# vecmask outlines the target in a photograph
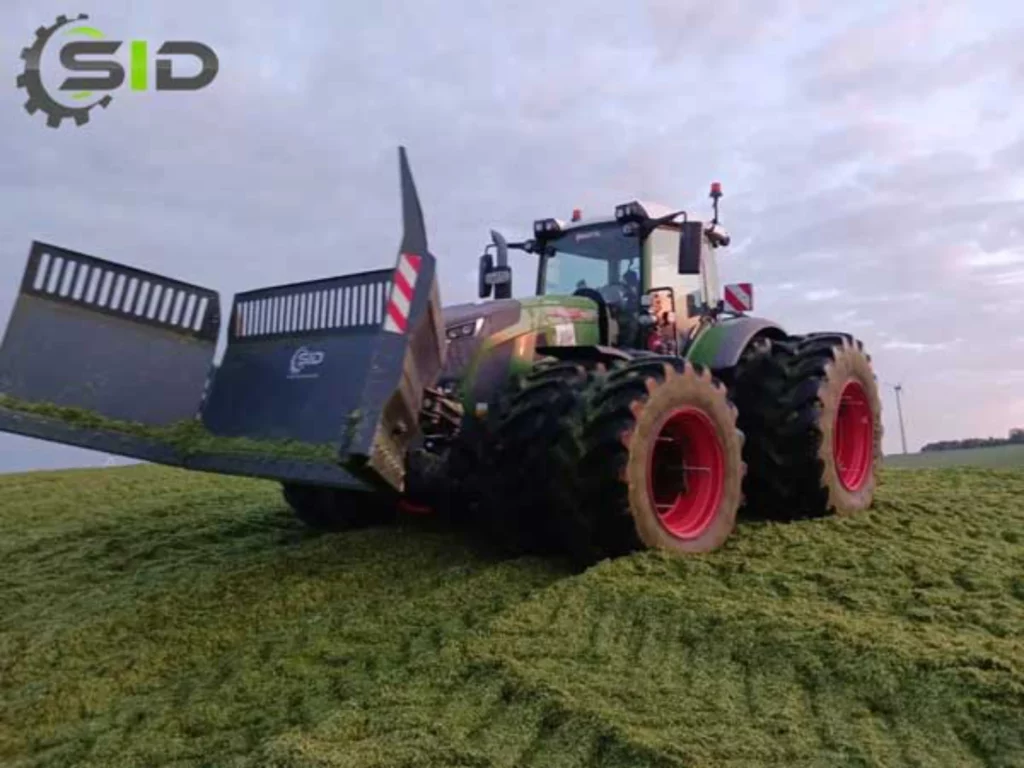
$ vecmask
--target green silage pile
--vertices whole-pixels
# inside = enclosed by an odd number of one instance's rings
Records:
[[[1024,474],[975,470],[887,473],[876,509],[857,518],[782,525],[744,524],[723,552],[682,561],[647,552],[574,575],[563,562],[528,559],[505,561],[425,522],[345,534],[318,535],[302,530],[269,483],[144,467],[0,476],[0,765],[9,766],[489,766],[1017,766],[1024,765]]]

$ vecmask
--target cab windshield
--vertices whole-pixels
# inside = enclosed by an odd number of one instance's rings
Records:
[[[639,292],[641,284],[641,245],[638,238],[624,236],[619,225],[612,223],[571,231],[549,243],[544,258],[540,293],[545,295],[558,294],[571,294],[582,288],[592,288],[604,294],[610,286],[617,285],[635,293]]]

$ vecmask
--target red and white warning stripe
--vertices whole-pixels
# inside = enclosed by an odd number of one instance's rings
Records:
[[[753,310],[753,285],[750,283],[738,283],[724,286],[724,297],[725,303],[729,309],[738,312],[747,312]]]
[[[385,331],[402,334],[406,332],[417,279],[421,265],[421,257],[418,255],[402,253],[399,259],[398,266],[394,274],[393,286],[386,310],[386,314],[383,327]]]

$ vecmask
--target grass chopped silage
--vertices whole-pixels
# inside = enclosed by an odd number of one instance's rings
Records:
[[[887,473],[875,509],[861,516],[782,525],[744,523],[723,551],[685,561],[647,552],[573,574],[558,560],[499,560],[458,535],[419,523],[344,534],[313,535],[294,522],[271,483],[142,467],[0,476],[0,602],[0,765],[29,766],[407,766],[1024,765],[1024,473],[969,470]]]
[[[320,463],[336,464],[338,460],[338,446],[329,444],[313,444],[295,440],[281,439],[273,440],[218,436],[208,431],[199,419],[186,419],[164,426],[157,426],[110,418],[89,409],[43,402],[32,402],[0,393],[0,408],[53,420],[74,428],[120,434],[155,442],[172,448],[181,460],[203,455],[228,455],[303,459]]]

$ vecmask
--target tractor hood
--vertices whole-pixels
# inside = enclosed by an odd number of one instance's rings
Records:
[[[479,319],[513,313],[518,317],[521,305],[520,300],[510,299],[496,301],[460,304],[444,308],[443,315],[445,327],[449,328]]]
[[[454,305],[443,309],[444,326],[449,331],[456,331],[483,318],[484,324],[471,335],[478,337],[485,337],[520,322],[525,314],[532,328],[537,329],[545,325],[569,322],[597,322],[598,305],[593,300],[578,296],[543,296],[520,299],[507,299]],[[453,334],[454,338],[460,338],[460,334]]]
[[[453,305],[443,310],[447,349],[445,365],[441,378],[443,382],[462,381],[467,375],[475,379],[473,389],[490,389],[498,384],[498,379],[523,366],[528,367],[537,346],[565,346],[598,344],[598,306],[592,299],[576,296],[542,296],[519,299],[508,299]]]

